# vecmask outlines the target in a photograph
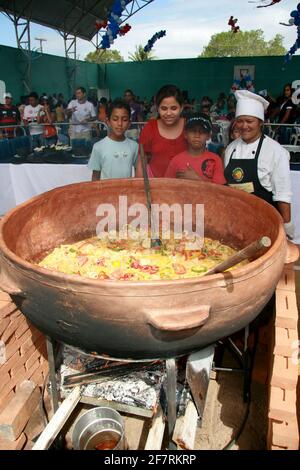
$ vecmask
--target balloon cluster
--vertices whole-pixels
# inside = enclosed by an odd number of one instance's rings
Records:
[[[148,40],[147,44],[144,48],[145,53],[146,52],[150,52],[153,47],[154,43],[159,39],[166,35],[166,30],[161,30],[153,35],[151,39]]]
[[[243,84],[241,79],[235,79],[231,88],[231,91],[234,92],[238,90],[245,89],[249,91],[254,92],[255,91],[253,81],[250,75],[245,75],[247,76],[243,77]],[[245,86],[241,86],[244,84],[245,84]]]
[[[109,20],[96,20],[95,23],[95,27],[98,32],[101,29],[105,29],[107,27],[108,21]]]
[[[262,5],[256,7],[258,8],[262,8],[272,6],[279,3],[282,0],[272,0],[271,3],[270,3],[266,5]],[[260,3],[257,1],[250,1],[247,3]],[[267,1],[265,0],[260,0],[261,3]]]
[[[300,47],[300,2],[297,6],[297,10],[293,10],[290,14],[290,18],[288,24],[284,23],[279,23],[287,26],[291,26],[295,25],[297,28],[297,38],[295,42],[286,55],[285,58],[284,62],[287,63],[291,61],[292,57]]]
[[[98,32],[101,28],[106,28],[106,32],[103,36],[100,45],[100,49],[107,49],[111,46],[118,35],[124,36],[131,28],[130,24],[126,24],[122,27],[119,26],[122,22],[121,16],[127,4],[133,0],[114,0],[112,8],[107,20],[97,20],[95,23],[95,27]]]
[[[228,25],[231,26],[231,30],[233,33],[237,33],[240,29],[240,27],[236,25],[236,24],[238,20],[239,19],[234,19],[233,15],[232,17],[231,15],[228,21]]]
[[[127,23],[122,27],[120,28],[119,33],[120,36],[124,36],[125,34],[131,30],[131,26]]]
[[[290,14],[291,18],[290,17],[289,23],[290,25],[294,25],[298,27],[300,26],[300,2],[297,6],[297,10],[293,10]]]

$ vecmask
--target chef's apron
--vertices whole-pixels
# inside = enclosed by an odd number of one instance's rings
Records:
[[[258,159],[265,136],[262,133],[256,152],[254,159],[234,159],[232,158],[236,150],[234,149],[231,154],[229,162],[224,172],[225,177],[229,186],[251,193],[261,198],[276,208],[276,203],[273,202],[272,196],[272,192],[265,189],[261,184],[258,177]],[[273,315],[275,300],[275,295],[273,295],[258,317],[253,322],[254,325],[261,326],[268,323],[271,315]]]
[[[264,138],[266,137],[262,133],[255,155],[254,159],[236,159],[232,158],[236,150],[235,148],[231,154],[228,164],[225,169],[224,175],[229,186],[251,193],[261,198],[272,205],[274,205],[272,197],[272,192],[264,188],[259,181],[258,172],[258,158],[260,154]]]

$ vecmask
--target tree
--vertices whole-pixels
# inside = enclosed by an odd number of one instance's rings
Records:
[[[237,33],[232,33],[231,31],[219,33],[212,36],[208,45],[204,47],[202,53],[199,57],[204,58],[217,57],[258,56],[266,56],[285,55],[287,51],[282,44],[283,36],[279,34],[269,41],[266,41],[262,29],[257,29],[259,30],[241,31]]]
[[[152,51],[146,52],[145,53],[144,48],[142,45],[138,45],[135,49],[135,52],[128,55],[129,59],[133,61],[141,61],[154,60],[158,58],[154,56]]]
[[[101,63],[109,63],[120,62],[124,62],[123,58],[118,50],[108,49],[100,49],[93,52],[90,52],[85,58],[86,61],[100,64]]]

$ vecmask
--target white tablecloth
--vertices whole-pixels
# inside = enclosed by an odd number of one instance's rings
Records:
[[[0,216],[4,214],[8,210],[16,206],[16,202],[13,188],[11,180],[10,173],[9,164],[0,164]]]
[[[92,172],[88,169],[86,165],[77,164],[22,164],[18,165],[10,164],[0,164],[0,215],[19,204],[24,202],[32,197],[52,189],[69,184],[90,181]]]
[[[299,244],[300,244],[300,171],[291,171],[292,189],[293,193],[292,204],[291,209],[292,207],[292,220],[295,226],[295,232],[294,243]]]

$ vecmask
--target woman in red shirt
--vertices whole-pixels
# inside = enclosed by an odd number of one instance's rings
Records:
[[[150,120],[145,126],[141,133],[139,143],[143,144],[148,163],[148,170],[149,176],[156,177],[164,177],[166,171],[170,162],[175,155],[182,152],[187,149],[187,144],[184,135],[184,120],[181,116],[184,100],[181,92],[175,85],[166,85],[159,90],[156,96],[155,101],[158,112],[158,118]],[[141,163],[139,158],[136,175],[138,177],[142,177],[142,170]]]

